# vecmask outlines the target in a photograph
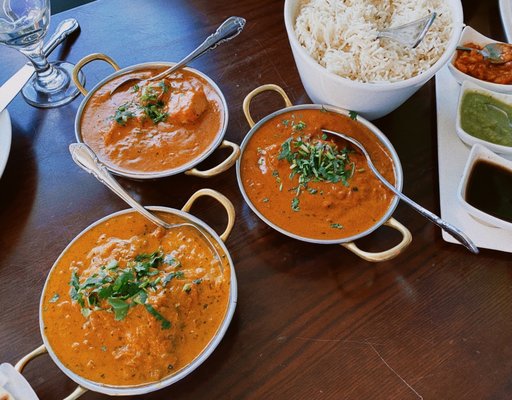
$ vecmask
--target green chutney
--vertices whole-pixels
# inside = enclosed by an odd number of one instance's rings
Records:
[[[460,120],[462,129],[474,137],[493,143],[506,146],[512,146],[512,106],[501,101],[489,95],[474,91],[468,91],[463,95],[461,106],[461,116]]]

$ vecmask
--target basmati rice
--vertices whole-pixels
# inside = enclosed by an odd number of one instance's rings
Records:
[[[440,0],[305,0],[301,6],[295,25],[295,32],[300,43],[313,58],[328,70],[345,78],[363,82],[391,82],[403,80],[413,77],[429,69],[444,53],[453,28],[451,13],[446,1]],[[426,16],[432,12],[436,12],[437,16],[424,39],[417,48],[412,49],[390,39],[377,39],[377,33],[380,29],[404,24]]]

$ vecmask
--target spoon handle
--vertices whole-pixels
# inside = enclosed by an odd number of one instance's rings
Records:
[[[426,209],[401,192],[388,182],[377,170],[373,165],[369,163],[369,166],[387,188],[389,189],[402,200],[423,216],[451,235],[467,248],[470,251],[475,254],[479,254],[479,250],[467,235],[459,229],[430,211]]]
[[[172,67],[153,77],[147,80],[153,81],[161,79],[180,68],[186,65],[210,50],[214,49],[219,45],[228,41],[239,35],[242,31],[245,25],[246,21],[243,17],[229,17],[219,26],[215,32],[204,40],[199,46],[183,59]]]
[[[77,20],[73,18],[71,18],[62,21],[58,26],[53,34],[46,44],[43,47],[43,55],[47,56],[61,43],[72,33],[79,28],[79,24]]]
[[[91,174],[104,184],[129,205],[148,219],[157,225],[168,229],[169,225],[146,209],[128,194],[122,186],[115,180],[106,167],[97,157],[91,149],[85,143],[72,143],[69,147],[71,155],[76,164],[87,172]]]
[[[374,165],[369,154],[365,148],[360,142],[353,138],[341,133],[328,130],[322,128],[322,132],[340,137],[353,144],[359,148],[365,157],[368,165],[377,178],[390,190],[397,196],[423,216],[451,235],[467,248],[470,251],[475,254],[480,253],[477,247],[466,234],[454,226],[423,207],[408,197],[400,191],[385,178],[380,173]]]

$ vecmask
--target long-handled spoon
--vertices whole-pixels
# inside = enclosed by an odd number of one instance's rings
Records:
[[[143,81],[154,81],[162,79],[170,74],[186,65],[207,52],[214,49],[219,45],[228,41],[239,35],[245,26],[246,20],[241,17],[229,17],[219,26],[215,32],[204,40],[197,48],[176,64],[157,75],[146,79],[138,78],[130,78],[122,82],[111,91],[113,95],[121,86],[125,86],[129,81],[131,85],[139,84]]]
[[[464,46],[459,46],[455,49],[463,51],[474,51],[478,53],[483,56],[484,60],[488,60],[491,64],[501,64],[512,61],[512,45],[504,43],[491,43],[486,45],[481,49],[477,49]]]
[[[142,215],[155,224],[165,229],[172,229],[187,226],[194,228],[199,231],[208,243],[222,269],[221,259],[216,248],[210,239],[199,227],[192,223],[185,223],[171,224],[161,219],[152,213],[130,196],[114,178],[110,173],[105,165],[99,160],[94,152],[84,143],[72,143],[69,147],[71,155],[76,164],[87,172],[91,174]]]
[[[426,218],[447,232],[455,238],[469,250],[473,253],[478,254],[479,250],[476,246],[466,234],[457,228],[418,204],[405,195],[383,177],[375,167],[370,156],[363,145],[355,139],[351,137],[341,133],[323,129],[321,130],[325,133],[339,137],[355,145],[363,154],[366,157],[368,165],[372,171],[381,182],[398,197]]]
[[[412,22],[400,26],[383,29],[377,33],[377,38],[389,38],[412,48],[414,48],[418,46],[425,36],[437,15],[435,11],[427,16]]]

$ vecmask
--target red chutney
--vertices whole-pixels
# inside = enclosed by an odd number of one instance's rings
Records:
[[[471,51],[457,50],[457,55],[453,65],[462,72],[481,80],[499,84],[512,84],[512,60],[501,64],[494,64],[485,59],[478,51]],[[504,59],[510,59],[512,56],[512,46],[504,47],[504,51],[511,54],[504,54]],[[467,43],[461,46],[474,49],[481,50],[483,47],[473,43]]]
[[[388,181],[395,183],[394,166],[390,153],[368,128],[346,116],[324,110],[297,110],[281,114],[266,122],[253,134],[243,152],[241,159],[241,178],[244,189],[251,202],[262,215],[275,225],[291,233],[307,238],[329,240],[342,239],[356,235],[367,230],[383,217],[389,208],[394,196],[371,172],[363,155],[357,151],[350,152],[346,168],[353,173],[346,185],[341,182],[320,181],[310,180],[297,196],[300,175],[289,176],[292,171],[290,161],[279,156],[283,148],[283,144],[291,137],[295,139],[310,137],[311,143],[332,146],[338,150],[344,149],[348,144],[341,139],[333,136],[326,137],[322,136],[321,128],[344,133],[357,139],[366,147],[376,167]]]
[[[152,224],[136,212],[132,212],[111,217],[82,234],[62,255],[49,275],[41,305],[44,333],[54,353],[65,366],[83,378],[102,384],[128,386],[156,382],[179,371],[197,357],[213,339],[225,317],[230,295],[230,265],[225,253],[217,246],[222,262],[222,268],[204,238],[195,229],[188,227],[165,230]],[[159,213],[160,217],[171,223],[183,222],[182,218],[165,213]],[[121,297],[115,294],[123,290],[128,295]]]
[[[163,68],[138,70],[116,77],[105,84],[94,93],[84,108],[80,123],[80,133],[85,143],[90,146],[103,162],[115,169],[130,172],[152,173],[173,170],[193,162],[212,148],[225,123],[223,104],[220,96],[212,85],[199,75],[189,70],[182,69],[159,81],[121,84],[131,78],[146,79],[161,72]]]

